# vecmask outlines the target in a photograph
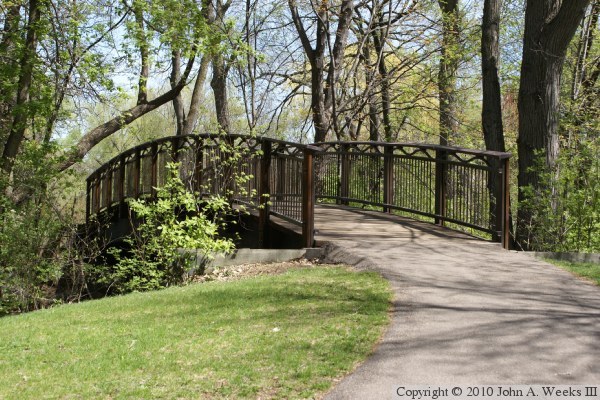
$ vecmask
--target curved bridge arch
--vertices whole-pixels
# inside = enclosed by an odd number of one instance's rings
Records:
[[[153,197],[164,181],[167,163],[174,160],[180,163],[180,174],[189,190],[198,191],[202,195],[227,193],[230,200],[257,209],[259,216],[259,237],[263,234],[270,216],[275,216],[302,227],[303,245],[310,248],[314,242],[314,209],[316,201],[380,209],[385,212],[401,212],[428,218],[434,223],[477,232],[502,243],[506,249],[509,244],[509,153],[472,150],[438,145],[370,142],[331,142],[308,145],[261,137],[242,135],[223,135],[204,134],[166,137],[139,145],[120,154],[99,168],[87,178],[86,207],[86,221],[96,214],[111,213],[115,219],[128,217],[127,198]],[[242,183],[231,182],[226,178],[235,172],[249,177]]]

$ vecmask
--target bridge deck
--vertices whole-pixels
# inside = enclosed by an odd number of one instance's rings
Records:
[[[596,383],[600,381],[600,288],[577,279],[568,273],[525,254],[503,250],[497,243],[488,242],[433,225],[379,213],[319,205],[316,212],[317,241],[333,243],[328,253],[328,259],[378,271],[389,279],[395,292],[391,325],[374,354],[352,374],[345,378],[327,397],[332,399],[363,398],[390,398],[399,385],[430,385],[521,384],[542,383],[555,384]]]
[[[445,228],[433,224],[382,212],[364,210],[351,207],[327,205],[316,205],[315,210],[315,226],[316,232],[315,239],[318,244],[330,241],[355,241],[368,247],[373,243],[387,242],[392,246],[396,246],[401,242],[407,241],[412,242],[418,240],[423,243],[440,238],[481,242],[490,244],[496,247],[501,247],[499,243],[487,242],[458,231]]]

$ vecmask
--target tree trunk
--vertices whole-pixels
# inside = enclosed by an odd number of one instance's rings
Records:
[[[14,52],[15,42],[18,38],[20,26],[21,12],[21,5],[10,5],[6,13],[6,17],[2,31],[2,35],[0,43],[0,55],[5,55]],[[0,86],[0,152],[3,152],[5,138],[4,133],[9,132],[12,121],[11,115],[14,104],[14,100],[10,90],[3,90],[13,85],[5,85],[9,82],[4,82],[4,85]],[[15,60],[5,60],[3,68],[7,71],[17,71],[18,67]],[[12,76],[3,75],[4,81],[12,81]]]
[[[227,79],[230,66],[227,63],[224,56],[221,51],[218,47],[211,49],[212,67],[212,72],[211,87],[213,91],[216,111],[217,121],[221,130],[227,133],[231,133],[229,107],[227,85]],[[224,3],[220,0],[211,1],[209,0],[204,0],[209,17],[209,25],[214,29],[225,33],[225,25],[224,21],[225,15],[232,1]]]
[[[149,47],[145,29],[144,20],[143,9],[141,8],[139,3],[133,2],[133,10],[137,27],[136,34],[139,44],[140,58],[141,62],[138,85],[138,95],[137,104],[143,104],[147,102],[147,85],[149,74]]]
[[[190,102],[188,114],[184,122],[182,134],[187,135],[191,134],[197,124],[199,118],[200,112],[199,112],[202,99],[204,98],[204,94],[203,90],[210,62],[210,58],[208,55],[204,55],[201,60]]]
[[[505,152],[505,146],[503,130],[501,100],[501,92],[498,74],[499,52],[499,27],[501,0],[484,0],[484,6],[482,32],[481,52],[482,56],[482,83],[483,91],[482,114],[482,127],[487,150],[498,151]]]
[[[26,30],[26,39],[22,57],[20,61],[20,70],[15,107],[14,108],[14,116],[10,132],[5,144],[2,155],[2,168],[7,174],[11,174],[14,163],[14,160],[17,155],[25,134],[27,123],[28,114],[26,104],[28,102],[33,76],[33,68],[36,56],[37,36],[37,24],[40,19],[40,5],[37,0],[30,0],[29,5],[29,17]]]
[[[596,57],[596,61],[590,62],[596,34],[598,33],[598,22],[600,15],[600,0],[596,0],[593,5],[589,20],[589,24],[582,41],[582,45],[583,53],[578,61],[579,74],[581,87],[577,92],[577,96],[581,102],[581,112],[586,113],[592,105],[597,96],[594,91],[594,87],[600,75],[600,59]],[[592,113],[591,117],[597,117],[597,110],[594,109],[595,113]],[[577,124],[582,122],[578,119]]]
[[[369,125],[369,141],[379,141],[379,118],[376,101],[376,97],[373,92],[375,81],[374,65],[371,65],[370,46],[369,40],[368,36],[365,40],[365,44],[363,47],[363,63],[365,67],[365,82],[368,107]]]
[[[335,41],[330,56],[330,61],[327,78],[324,78],[325,66],[325,59],[328,40],[328,4],[325,0],[316,9],[316,19],[314,30],[316,32],[315,49],[312,45],[297,9],[295,0],[287,0],[294,25],[297,31],[304,50],[311,67],[311,110],[315,133],[314,142],[324,142],[331,125],[332,118],[336,118],[331,109],[335,109],[335,89],[342,66],[344,53],[353,11],[353,0],[345,0],[341,2],[340,11]]]
[[[382,30],[385,25],[383,18],[382,12],[380,11],[377,18],[377,24],[380,28],[372,31],[373,41],[374,47],[378,56],[377,66],[379,75],[381,91],[381,107],[384,132],[384,137],[386,142],[391,142],[392,140],[391,118],[390,114],[391,110],[391,101],[389,80],[389,76],[385,60],[383,44],[384,36]]]
[[[460,58],[460,28],[458,0],[438,0],[442,13],[442,36],[441,55],[438,79],[439,105],[439,121],[440,145],[448,145],[456,134],[458,130],[458,125],[456,97],[456,75]]]
[[[518,106],[519,116],[518,154],[519,158],[519,202],[526,200],[526,187],[540,188],[539,172],[535,170],[537,153],[545,153],[545,170],[553,174],[559,150],[558,136],[560,81],[566,50],[584,15],[590,0],[573,0],[569,1],[551,0],[528,0],[525,15],[525,26]],[[528,226],[533,223],[531,210],[521,206],[518,213],[517,240],[522,247],[528,249],[530,241]]]
[[[231,133],[230,129],[229,110],[227,87],[227,82],[228,68],[225,64],[224,57],[220,54],[213,54],[212,61],[212,65],[213,73],[211,81],[211,85],[213,92],[215,102],[217,121],[221,130],[227,133]]]
[[[210,54],[204,54],[201,60],[190,102],[188,114],[184,121],[182,133],[184,135],[188,135],[192,133],[197,124],[199,118],[201,101],[204,97],[204,86],[211,60]],[[207,25],[209,26],[213,25],[216,19],[215,10],[210,0],[202,0],[202,8],[201,13]]]
[[[499,29],[501,0],[485,0],[484,5],[482,25],[481,53],[482,59],[482,87],[483,91],[482,110],[482,129],[487,150],[505,152],[505,144],[503,130],[501,100],[501,91],[498,74],[499,52]],[[496,214],[496,205],[500,200],[501,188],[499,184],[499,172],[501,165],[497,162],[493,162],[488,186],[490,197],[490,220],[494,223],[498,220]],[[501,227],[496,226],[494,230],[499,232]]]
[[[338,124],[338,115],[337,111],[338,101],[336,98],[336,88],[339,84],[339,78],[344,62],[344,57],[350,24],[352,19],[353,7],[353,0],[343,0],[340,5],[340,11],[337,26],[334,44],[329,58],[329,66],[326,80],[327,84],[325,90],[325,110],[330,116],[330,121],[332,124],[339,140],[341,133]],[[324,34],[329,35],[328,23]]]
[[[180,91],[173,100],[173,106],[175,117],[176,126],[176,130],[175,134],[179,136],[183,134],[185,114],[182,97]],[[181,60],[181,52],[178,50],[174,50],[172,56],[172,67],[170,79],[170,84],[172,89],[176,87],[181,78],[180,76]]]

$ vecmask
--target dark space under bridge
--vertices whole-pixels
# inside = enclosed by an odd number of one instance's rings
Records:
[[[112,224],[129,218],[128,199],[156,196],[156,189],[165,182],[168,162],[178,162],[180,176],[189,190],[197,191],[200,196],[223,194],[236,204],[245,205],[257,215],[259,243],[263,243],[269,224],[279,220],[295,227],[302,236],[302,246],[313,247],[315,231],[315,206],[321,203],[360,208],[413,217],[502,243],[504,249],[509,247],[509,153],[473,150],[435,145],[369,142],[331,142],[306,145],[263,137],[203,134],[167,137],[140,145],[122,153],[99,168],[87,178],[86,222],[93,216],[109,215]]]

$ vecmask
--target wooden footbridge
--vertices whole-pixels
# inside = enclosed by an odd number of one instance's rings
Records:
[[[112,223],[129,218],[128,199],[156,196],[156,189],[165,183],[168,162],[178,162],[180,175],[187,187],[202,196],[221,193],[233,202],[253,209],[258,216],[258,234],[263,239],[270,220],[284,221],[301,229],[303,246],[314,246],[315,224],[315,205],[319,203],[335,204],[345,207],[354,207],[425,219],[435,224],[469,232],[501,243],[507,249],[509,245],[509,153],[472,150],[438,145],[370,142],[331,142],[308,145],[288,142],[264,137],[205,134],[167,137],[143,144],[126,151],[103,165],[87,178],[86,221],[97,215],[109,215]]]

